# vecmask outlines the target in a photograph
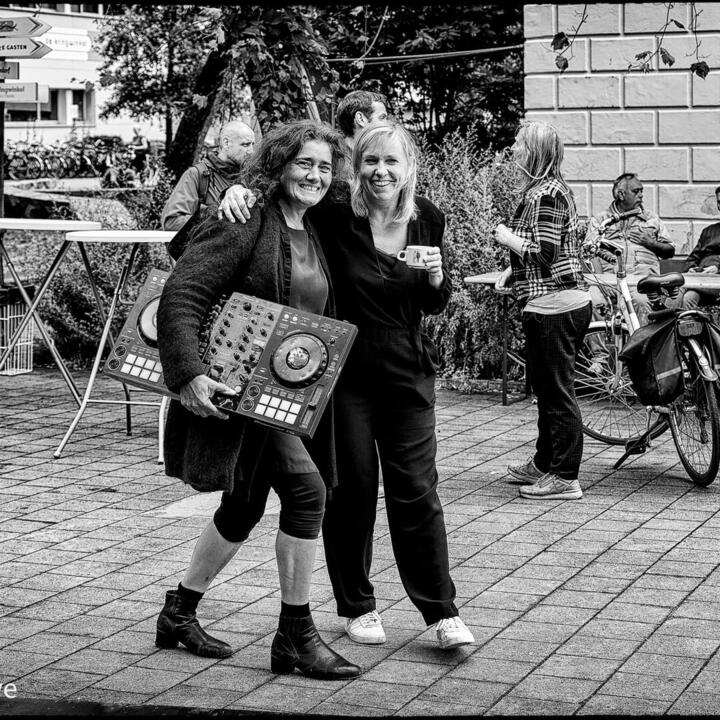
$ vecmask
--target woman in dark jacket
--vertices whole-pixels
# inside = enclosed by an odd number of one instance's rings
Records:
[[[310,212],[326,252],[336,292],[338,316],[358,325],[359,333],[335,392],[335,419],[339,485],[332,490],[323,525],[323,538],[328,568],[338,608],[349,637],[357,643],[378,644],[387,641],[369,577],[381,466],[391,541],[401,579],[410,598],[432,630],[441,649],[449,650],[475,641],[472,634],[460,618],[455,603],[455,587],[450,576],[447,540],[442,507],[437,492],[435,413],[436,350],[431,340],[421,332],[422,315],[442,312],[451,294],[450,278],[444,273],[441,246],[445,223],[443,213],[428,200],[415,195],[417,147],[411,135],[398,124],[385,122],[366,126],[353,149],[353,177],[349,197],[341,202],[326,200]],[[244,186],[232,186],[218,211],[243,223],[249,197]],[[409,246],[427,247],[421,266],[406,265],[398,255]]]
[[[167,281],[158,308],[158,344],[166,383],[181,399],[170,403],[165,434],[165,471],[201,491],[224,490],[220,506],[199,539],[179,589],[169,591],[157,624],[157,646],[170,648],[182,643],[190,652],[207,657],[225,657],[231,654],[230,646],[204,632],[195,615],[198,602],[220,570],[226,565],[263,515],[270,487],[279,495],[281,507],[276,545],[281,595],[280,625],[271,647],[271,670],[280,674],[296,668],[309,677],[336,679],[356,676],[360,670],[325,645],[314,626],[309,607],[309,586],[324,509],[326,484],[335,484],[335,474],[330,417],[307,445],[296,436],[258,426],[236,416],[228,417],[210,401],[215,392],[235,394],[233,390],[207,376],[199,357],[199,338],[207,311],[225,294],[240,292],[319,314],[333,314],[334,306],[325,258],[304,213],[326,194],[345,154],[340,136],[320,123],[300,120],[272,130],[264,138],[247,171],[266,201],[243,227],[209,217],[200,224]]]

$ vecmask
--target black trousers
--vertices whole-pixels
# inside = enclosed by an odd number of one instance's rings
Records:
[[[373,373],[368,377],[351,376],[341,379],[335,395],[336,434],[339,483],[329,498],[323,523],[323,538],[328,569],[340,617],[356,617],[376,609],[375,591],[369,578],[373,549],[373,535],[378,494],[378,456],[381,465],[390,535],[398,570],[405,590],[428,624],[459,614],[454,604],[455,587],[450,577],[446,531],[442,507],[437,492],[438,475],[435,464],[436,447],[434,401],[434,377],[419,373],[406,382],[388,383]]]
[[[552,472],[565,479],[577,479],[582,458],[583,446],[582,418],[576,399],[574,387],[576,357],[581,346],[592,315],[592,305],[588,305],[581,308],[556,315],[548,315],[523,311],[523,326],[526,337],[526,367],[531,386],[537,398],[538,418],[538,436],[534,461],[537,468],[543,472]]]

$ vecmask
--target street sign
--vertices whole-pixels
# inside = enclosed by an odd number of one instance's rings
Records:
[[[32,37],[41,35],[48,31],[53,26],[29,16],[21,16],[19,17],[4,17],[0,18],[0,37]]]
[[[39,87],[38,83],[0,83],[0,101],[5,102],[18,103],[37,102],[41,101],[39,93]]]
[[[26,37],[20,37],[13,39],[0,39],[0,58],[41,58],[52,50],[47,45],[32,38]]]
[[[0,60],[0,80],[8,80],[19,79],[19,62],[5,62]]]

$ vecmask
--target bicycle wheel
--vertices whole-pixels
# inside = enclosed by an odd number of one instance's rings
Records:
[[[623,363],[619,358],[612,331],[602,320],[591,323],[577,358],[575,380],[575,392],[581,412],[584,432],[591,437],[611,445],[621,445],[642,435],[647,430],[647,409],[636,396]],[[622,346],[627,341],[628,333],[623,326],[622,335]],[[666,428],[658,428],[657,436]]]
[[[26,168],[26,175],[28,179],[37,179],[41,177],[45,168],[42,158],[35,154],[28,154],[26,160],[27,163]]]
[[[705,486],[713,482],[720,466],[720,417],[714,383],[704,378],[701,373],[694,355],[689,347],[682,344],[684,359],[685,388],[682,395],[671,404],[670,427],[681,462],[694,483]]]
[[[7,173],[10,178],[14,180],[22,180],[27,179],[27,162],[25,153],[15,151],[9,158],[7,169]]]

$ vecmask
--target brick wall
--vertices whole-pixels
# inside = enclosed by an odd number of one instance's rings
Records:
[[[662,45],[676,58],[670,69],[655,56],[650,73],[626,70],[639,52],[656,49],[658,32],[664,25],[668,7],[664,3],[587,4],[587,21],[582,25],[568,57],[570,67],[562,74],[555,67],[555,54],[549,47],[554,34],[561,31],[571,37],[581,18],[583,5],[524,5],[525,59],[525,117],[548,121],[559,129],[565,143],[564,174],[575,192],[579,211],[583,214],[597,213],[611,203],[611,181],[622,172],[637,172],[645,187],[644,206],[656,212],[666,223],[679,252],[687,252],[695,243],[703,227],[719,220],[713,189],[720,184],[720,2],[695,3],[696,9],[702,11],[699,18],[700,58],[710,66],[710,74],[703,80],[687,70],[695,59],[693,35],[671,24]],[[669,15],[688,28],[692,17],[689,3],[676,3]]]

